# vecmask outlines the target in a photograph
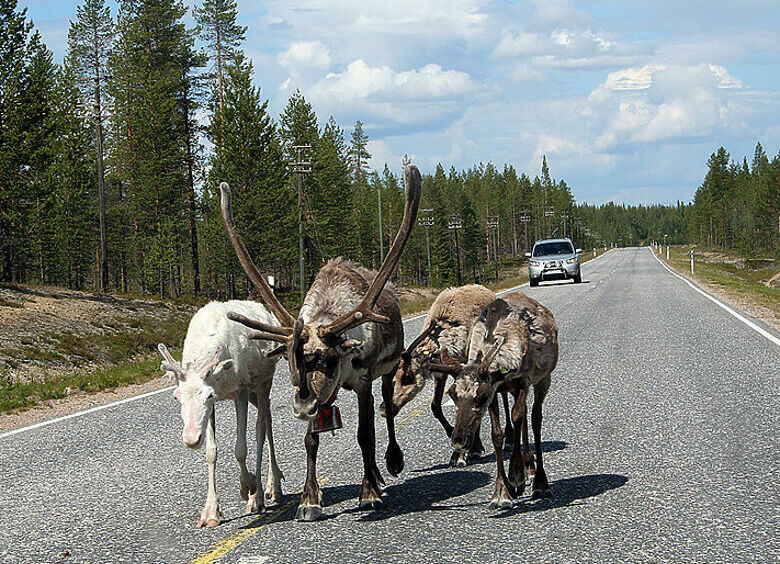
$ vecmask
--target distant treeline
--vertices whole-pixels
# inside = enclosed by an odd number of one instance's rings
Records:
[[[260,269],[275,276],[278,291],[293,297],[298,289],[299,177],[292,169],[301,159],[305,271],[309,281],[324,261],[339,254],[377,268],[401,221],[403,207],[402,162],[377,172],[368,168],[367,136],[358,120],[348,140],[332,116],[322,122],[301,93],[296,91],[277,120],[268,114],[268,103],[252,81],[254,70],[240,48],[246,29],[236,25],[236,0],[206,0],[193,11],[197,29],[184,26],[185,5],[175,0],[121,0],[117,17],[112,17],[103,0],[84,0],[70,26],[67,57],[59,66],[15,0],[0,0],[0,254],[0,281],[33,282],[171,296],[194,293],[219,298],[247,295],[249,286],[224,233],[219,211],[219,182],[232,185],[235,221]],[[580,248],[614,244],[640,244],[667,234],[670,243],[697,242],[755,253],[778,253],[778,157],[770,162],[759,146],[752,167],[732,165],[723,149],[712,157],[709,172],[692,205],[660,206],[577,205],[565,180],[553,181],[545,158],[539,176],[519,175],[512,165],[479,164],[463,172],[438,166],[433,174],[425,176],[419,221],[400,264],[397,278],[402,284],[436,285],[489,280],[504,266],[515,264],[537,237],[570,235]],[[198,37],[206,47],[195,49]],[[300,153],[294,146],[311,146]]]

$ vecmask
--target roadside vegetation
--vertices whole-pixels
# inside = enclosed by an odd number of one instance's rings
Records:
[[[713,250],[703,249],[693,245],[670,247],[669,266],[690,278],[690,251],[694,251],[695,272],[694,279],[720,289],[744,302],[753,303],[770,310],[777,321],[780,317],[780,261],[770,258],[747,258],[734,251],[717,249]],[[659,256],[666,262],[665,248]]]

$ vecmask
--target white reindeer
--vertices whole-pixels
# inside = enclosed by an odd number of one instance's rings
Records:
[[[234,300],[226,302],[211,302],[196,312],[189,324],[183,347],[182,362],[177,362],[162,343],[157,346],[164,359],[160,368],[176,378],[178,384],[174,394],[181,404],[181,414],[184,424],[182,438],[185,445],[194,449],[199,448],[205,439],[208,468],[208,494],[197,527],[213,527],[219,525],[221,513],[215,485],[215,477],[217,454],[214,406],[216,401],[231,399],[235,402],[237,425],[235,456],[241,468],[240,493],[246,503],[246,513],[264,510],[265,503],[274,504],[280,499],[282,474],[277,464],[273,442],[269,396],[277,359],[264,357],[273,345],[268,341],[252,341],[246,337],[252,330],[225,318],[228,311],[238,312],[277,327],[279,323],[260,303]],[[247,453],[246,431],[249,399],[257,406],[258,415],[256,425],[257,448],[256,475],[249,472],[246,465]],[[266,435],[268,439],[270,466],[264,500],[258,493],[263,447]]]

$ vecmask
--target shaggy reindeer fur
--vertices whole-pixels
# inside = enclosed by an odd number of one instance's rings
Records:
[[[265,497],[268,502],[275,503],[281,496],[281,472],[277,464],[272,435],[269,396],[277,359],[267,359],[264,354],[272,345],[266,341],[253,342],[248,339],[251,329],[229,321],[225,315],[230,311],[236,311],[278,326],[278,321],[260,304],[249,301],[229,301],[224,303],[211,302],[196,312],[189,324],[183,347],[181,364],[174,361],[163,344],[159,346],[164,361],[161,368],[176,377],[178,385],[175,394],[182,404],[181,412],[184,423],[183,440],[188,447],[199,448],[205,438],[209,480],[207,500],[197,525],[211,527],[219,525],[220,512],[215,483],[215,471],[217,455],[214,406],[215,401],[230,399],[234,400],[237,417],[237,432],[235,455],[241,470],[241,495],[247,501],[246,512],[261,511],[264,506],[263,496],[258,493],[258,482],[260,478],[263,443],[268,438],[270,461]],[[258,407],[256,475],[249,472],[246,465],[247,453],[246,433],[249,399]]]
[[[422,334],[429,334],[415,346],[416,340],[402,356],[401,364],[394,378],[394,390],[392,406],[396,413],[422,390],[427,380],[434,378],[436,387],[431,405],[432,412],[444,429],[449,438],[452,433],[452,426],[447,420],[441,408],[441,402],[446,383],[447,375],[429,370],[426,364],[430,361],[440,362],[443,354],[460,362],[465,362],[471,329],[474,323],[486,306],[495,299],[495,294],[483,286],[474,284],[448,288],[439,294],[429,311],[424,324]],[[485,452],[478,431],[469,452],[453,452],[450,460],[451,464],[461,467],[466,465],[469,458],[478,458]],[[507,407],[507,437],[513,432]],[[380,410],[384,416],[386,407],[383,402]]]
[[[456,419],[452,437],[453,448],[460,450],[466,448],[486,409],[491,413],[492,437],[496,454],[497,472],[496,484],[491,503],[493,507],[511,506],[511,498],[520,496],[525,486],[526,474],[534,474],[533,489],[535,497],[550,496],[549,484],[543,466],[541,435],[542,404],[550,385],[551,375],[558,361],[558,329],[552,313],[537,301],[520,292],[515,292],[496,300],[487,306],[473,327],[470,341],[467,364],[449,367],[455,376],[455,382],[449,390],[456,405]],[[521,429],[515,436],[508,477],[505,472],[502,447],[504,439],[499,420],[496,392],[510,392],[515,398],[512,417],[515,428]],[[526,402],[528,390],[532,385],[534,389],[532,423],[536,447],[536,466],[528,442],[526,415]]]

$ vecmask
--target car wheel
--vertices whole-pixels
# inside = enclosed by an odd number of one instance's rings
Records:
[[[582,279],[581,276],[581,272],[578,271],[576,275],[573,277],[574,283],[581,283]]]
[[[531,287],[535,287],[538,286],[539,282],[539,280],[538,279],[530,278],[530,285]]]

